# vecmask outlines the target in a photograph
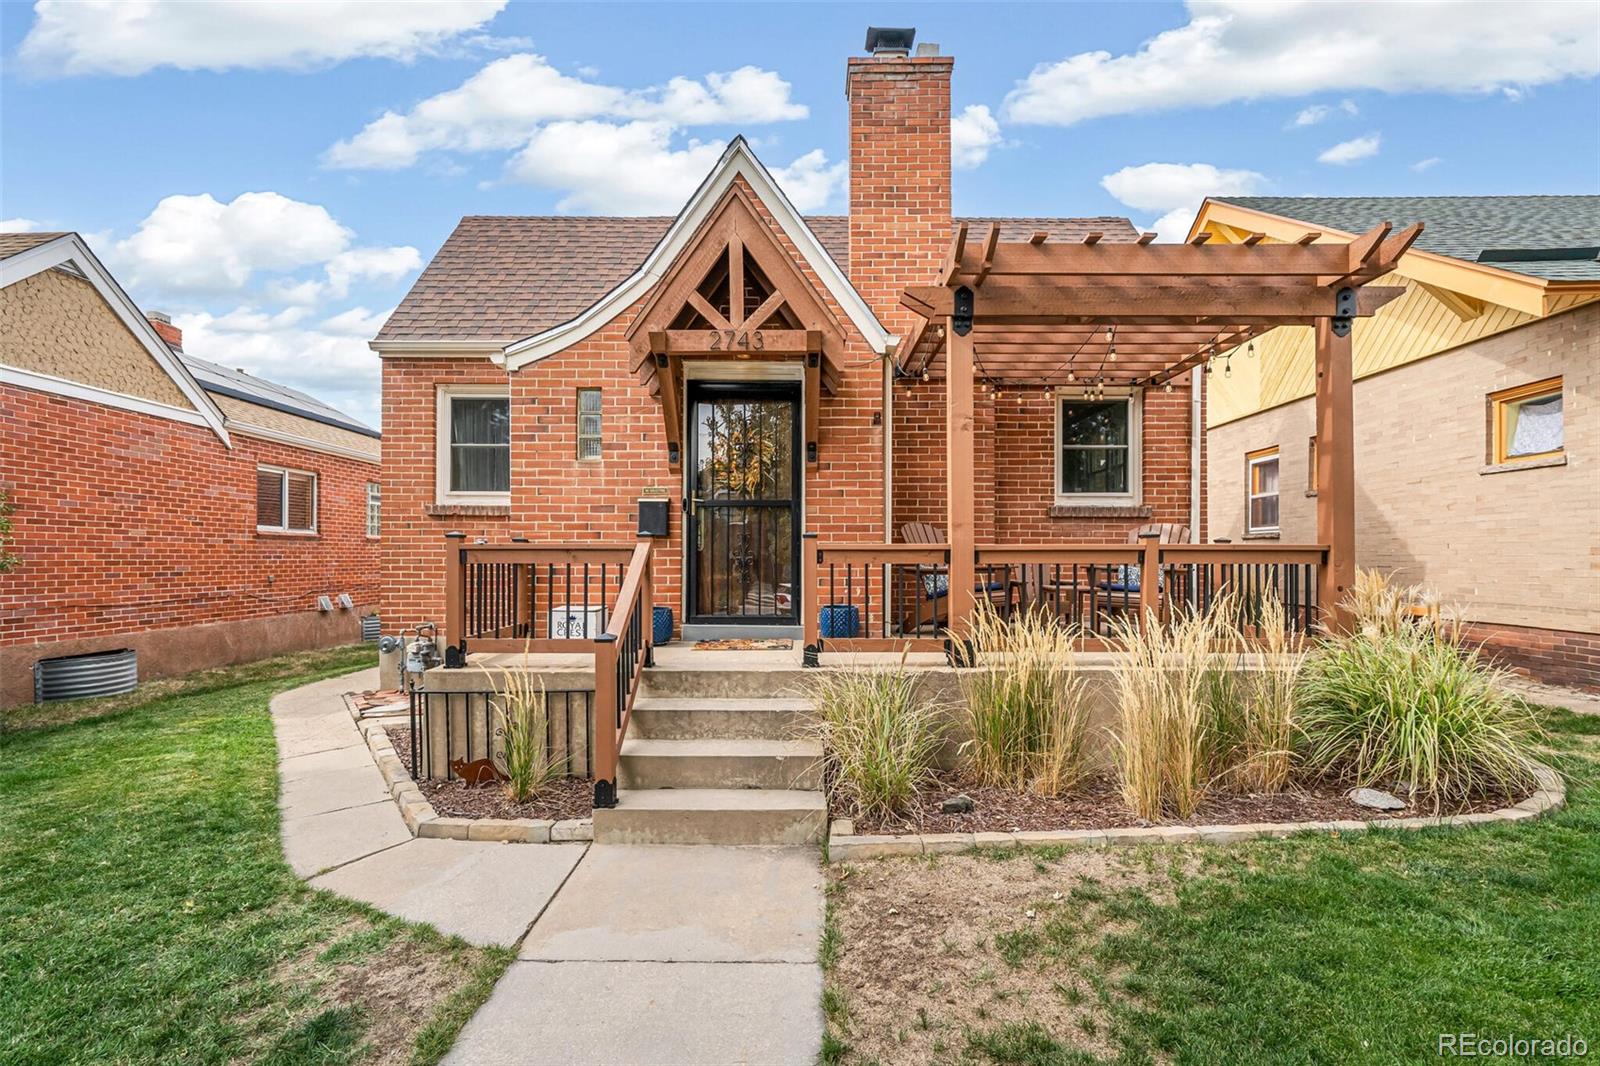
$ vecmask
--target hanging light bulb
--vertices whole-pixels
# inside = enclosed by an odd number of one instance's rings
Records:
[[[1231,355],[1224,359],[1224,378],[1231,378]]]
[[[1108,348],[1108,360],[1113,363],[1115,363],[1117,359],[1116,349],[1114,343]]]
[[[1069,368],[1067,374],[1067,380],[1070,382],[1075,381],[1075,372]]]
[[[1251,339],[1248,344],[1247,349],[1247,357],[1253,358],[1255,355],[1255,347],[1253,339]]]
[[[1169,379],[1163,385],[1164,392],[1170,394],[1173,390],[1173,385],[1171,380]]]

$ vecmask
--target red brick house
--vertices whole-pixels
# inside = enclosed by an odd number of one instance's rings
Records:
[[[0,234],[0,429],[4,443],[0,485],[11,507],[12,537],[3,547],[18,563],[0,576],[0,707],[33,700],[36,662],[122,649],[136,650],[140,677],[155,677],[293,650],[359,640],[361,615],[375,611],[378,598],[379,434],[310,396],[183,354],[181,332],[159,316],[145,317],[76,233]]]
[[[815,608],[801,590],[801,533],[841,543],[903,541],[909,523],[946,523],[946,405],[942,357],[920,359],[902,340],[922,320],[900,303],[905,287],[934,281],[958,227],[1012,241],[1130,244],[1141,238],[1126,218],[954,218],[951,205],[951,58],[891,51],[849,60],[849,215],[801,217],[742,138],[736,139],[676,217],[464,217],[371,345],[383,358],[384,621],[392,628],[445,618],[444,535],[453,529],[482,542],[629,542],[637,535],[642,500],[666,499],[669,535],[654,546],[652,600],[697,634],[792,633]],[[1163,388],[1089,387],[1063,362],[1024,390],[986,379],[980,357],[973,409],[976,540],[1014,544],[1125,542],[1139,526],[1167,523],[1203,540],[1203,444],[1192,368],[1172,377]]]

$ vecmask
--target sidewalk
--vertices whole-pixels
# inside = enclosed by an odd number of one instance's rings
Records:
[[[584,844],[511,844],[411,838],[340,695],[376,685],[376,671],[363,671],[282,693],[271,704],[279,747],[284,850],[291,867],[312,884],[477,943],[517,946],[520,954],[481,1011],[467,1024],[449,1063],[677,1064],[814,1063],[821,1048],[821,977],[817,956],[823,918],[822,874],[815,849],[596,846]]]

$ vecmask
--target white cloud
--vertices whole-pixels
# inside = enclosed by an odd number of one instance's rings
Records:
[[[1442,162],[1441,157],[1429,157],[1418,161],[1410,165],[1409,169],[1414,172],[1421,173],[1430,169]]]
[[[1188,24],[1154,36],[1135,53],[1084,52],[1034,69],[1007,97],[1004,116],[1013,122],[1066,125],[1092,118],[1344,90],[1399,92],[1521,92],[1533,86],[1600,73],[1600,24],[1591,4],[1505,2],[1373,3],[1330,6],[1312,3],[1263,4],[1253,0],[1190,0]]]
[[[1206,196],[1250,195],[1261,191],[1268,181],[1263,174],[1245,169],[1226,169],[1203,163],[1184,164],[1151,163],[1127,167],[1101,178],[1101,185],[1121,203],[1140,212],[1164,212],[1149,228],[1154,230],[1162,241],[1182,241]]]
[[[507,0],[320,0],[316,3],[241,2],[224,0],[41,0],[34,7],[36,19],[19,49],[20,58],[36,73],[55,75],[105,74],[132,76],[166,65],[184,70],[311,68],[361,56],[406,61],[435,52],[452,40],[487,23],[503,9]]]
[[[40,228],[39,223],[32,219],[20,217],[0,219],[0,233],[19,233],[34,232]]]
[[[364,307],[358,306],[330,317],[320,324],[323,331],[344,336],[353,336],[368,340],[374,337],[393,312],[395,308],[371,313]]]
[[[250,192],[224,204],[208,194],[169,196],[161,200],[132,236],[116,244],[116,259],[127,267],[129,282],[183,291],[216,291],[243,288],[257,271],[286,271],[331,259],[346,249],[354,235],[320,206],[293,200],[274,192]]]
[[[1348,165],[1376,155],[1381,147],[1381,134],[1373,133],[1341,142],[1328,148],[1318,155],[1318,161],[1326,164],[1339,165]]]
[[[519,53],[489,63],[457,87],[424,100],[404,115],[390,110],[350,138],[336,143],[323,156],[329,167],[356,169],[396,169],[413,165],[424,152],[442,150],[465,152],[509,151],[527,143],[546,123],[604,119],[666,122],[674,127],[732,123],[767,123],[805,118],[808,110],[790,99],[790,85],[775,73],[747,65],[732,72],[708,74],[703,82],[677,76],[660,88],[628,90],[561,73],[542,56]]]
[[[567,191],[557,208],[563,212],[633,214],[676,213],[721,155],[723,144],[692,141],[683,149],[672,148],[673,125],[659,121],[641,121],[619,124],[596,121],[549,123],[535,132],[524,148],[507,163],[507,176],[515,180]]]
[[[971,168],[979,166],[986,160],[991,149],[1001,143],[1001,128],[987,105],[968,105],[951,123],[952,164],[958,168]]]
[[[391,284],[424,266],[419,251],[409,246],[358,248],[339,253],[326,263],[328,291],[333,297],[343,299],[348,293],[351,282],[355,280],[368,280]]]
[[[376,428],[381,416],[380,362],[366,345],[371,334],[299,328],[255,329],[254,311],[244,310],[217,317],[205,312],[173,315],[174,324],[184,331],[184,348],[192,355],[305,391]]]
[[[1335,105],[1319,104],[1310,106],[1299,111],[1289,125],[1292,129],[1316,125],[1337,114],[1352,116],[1359,114],[1359,109],[1353,100],[1346,99]]]
[[[802,212],[818,211],[826,206],[836,190],[842,188],[847,179],[847,163],[843,161],[829,166],[825,152],[821,149],[814,149],[798,158],[788,166],[772,170],[773,176],[795,208]]]

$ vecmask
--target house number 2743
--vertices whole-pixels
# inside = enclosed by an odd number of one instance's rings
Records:
[[[712,331],[708,350],[715,351],[761,350],[765,347],[762,331],[737,331],[732,329]]]

